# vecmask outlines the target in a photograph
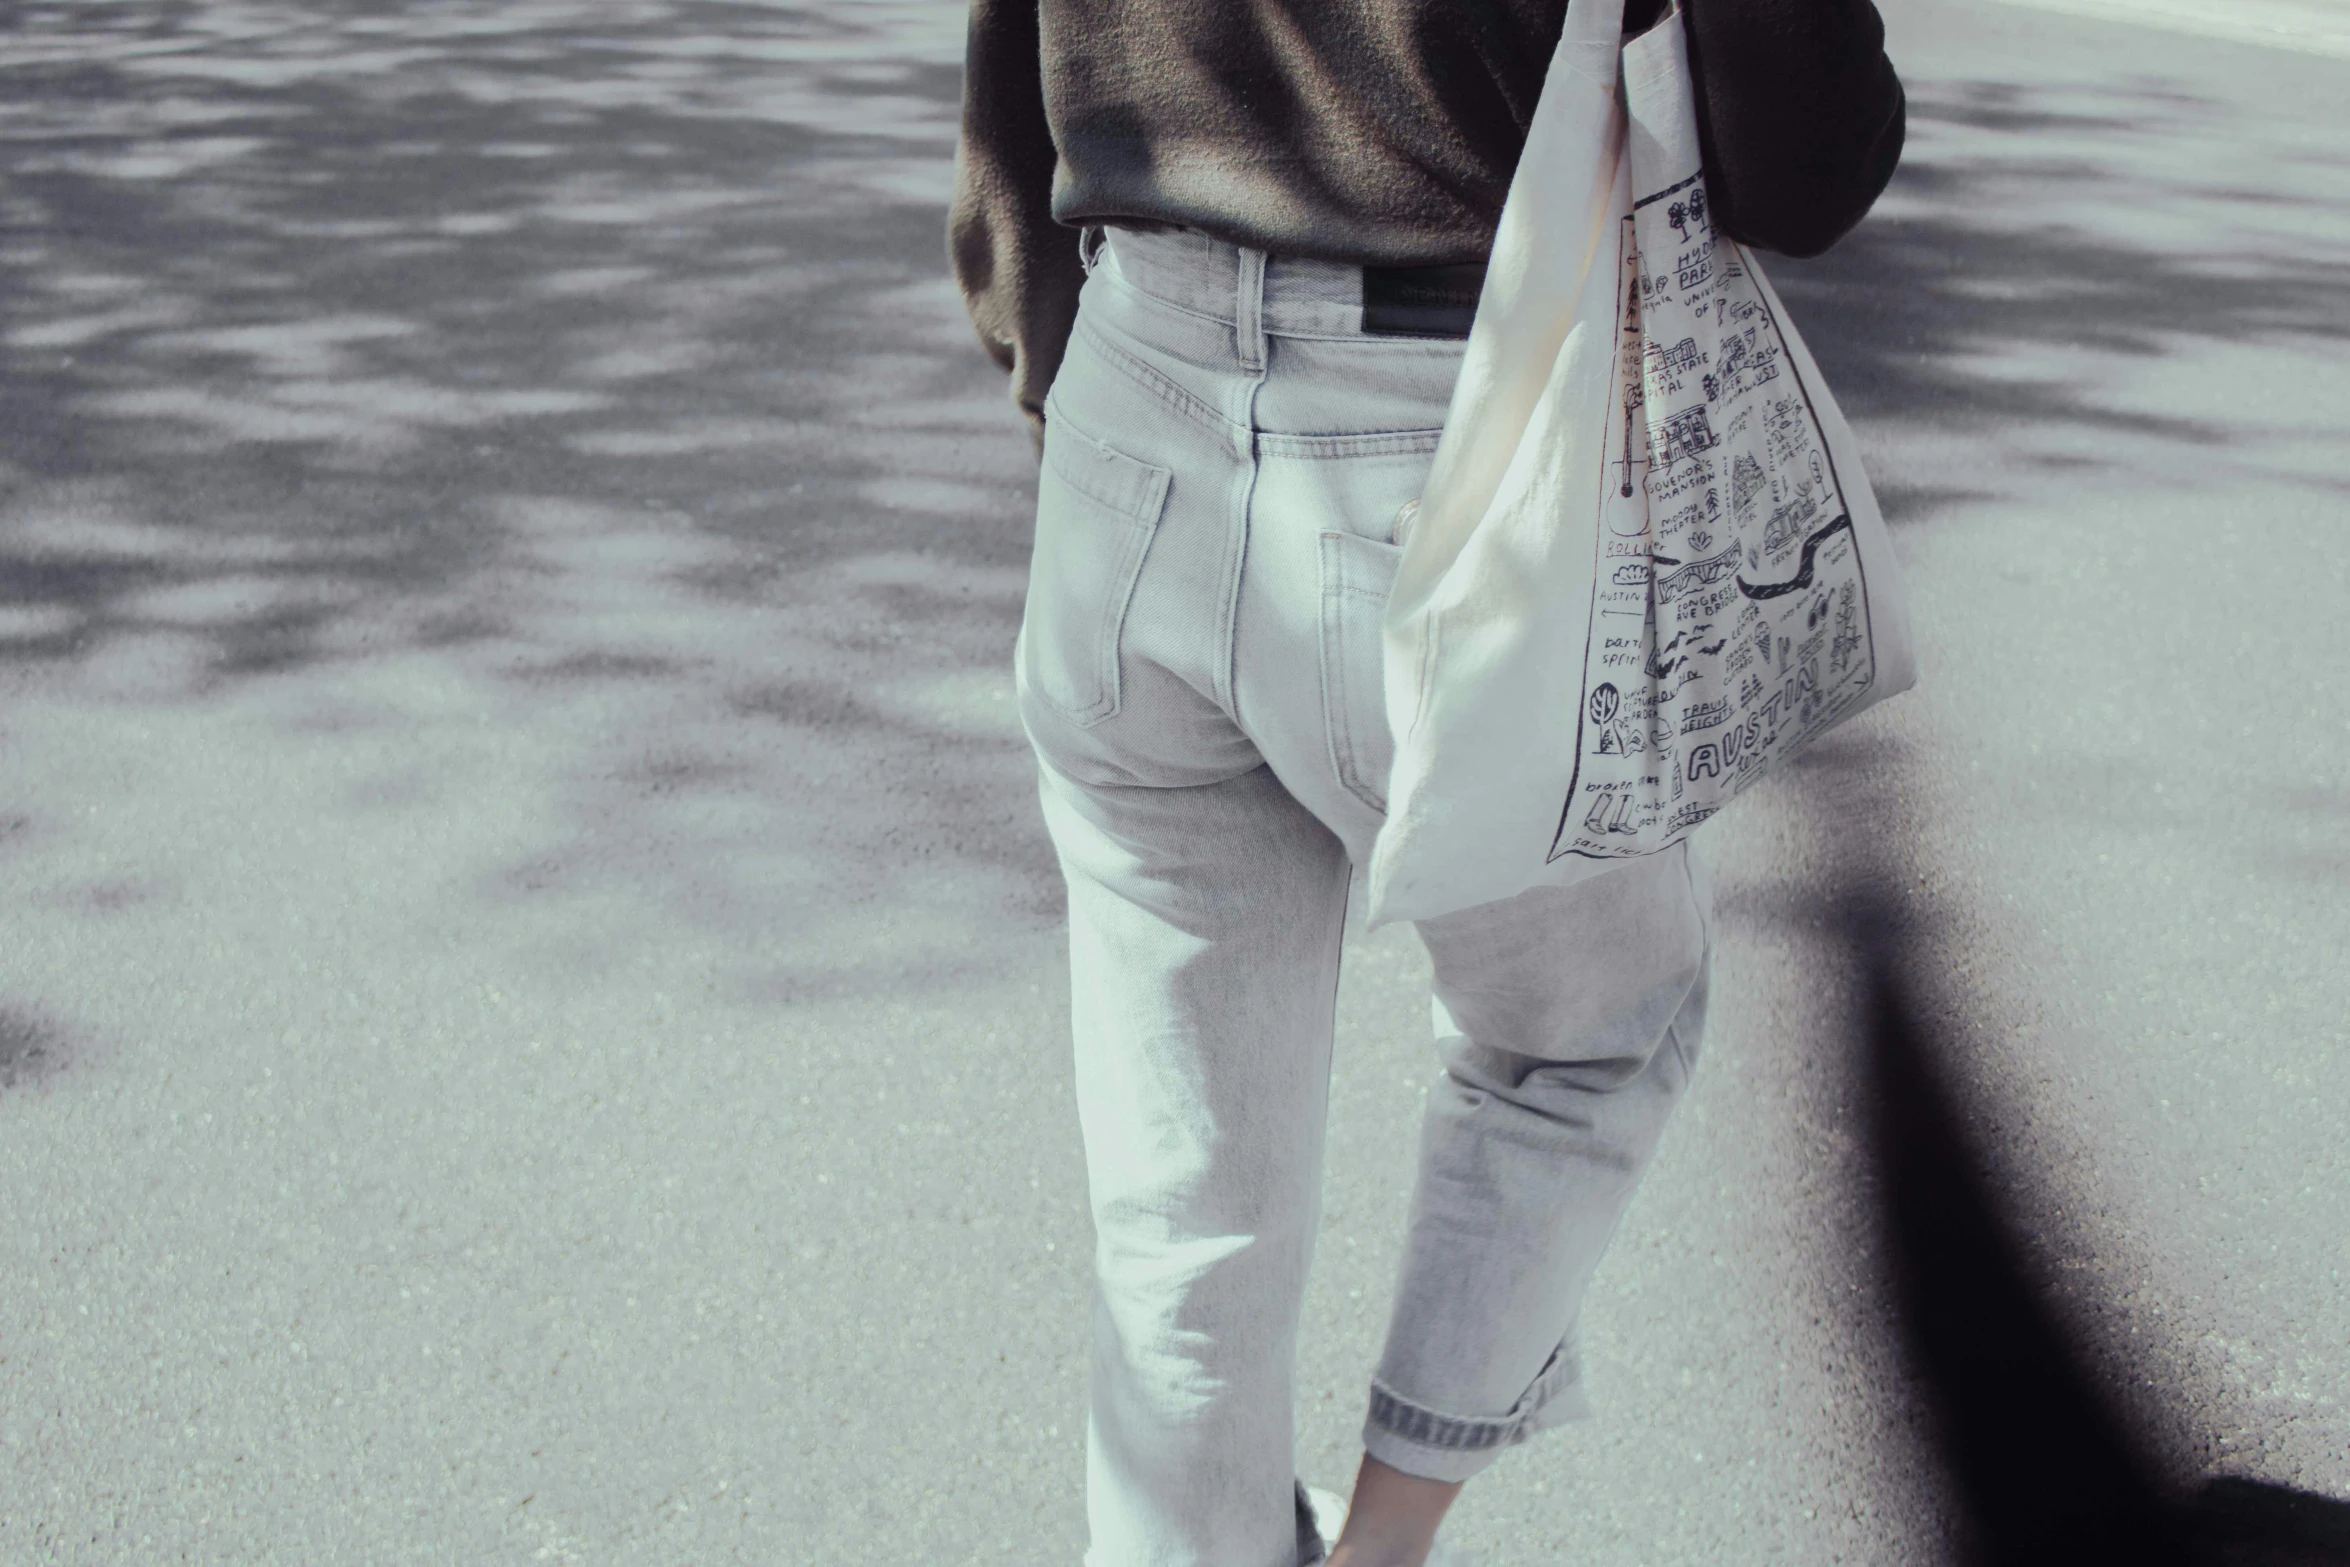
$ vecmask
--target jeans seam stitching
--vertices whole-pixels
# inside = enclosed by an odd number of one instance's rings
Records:
[[[1341,785],[1360,802],[1384,814],[1386,802],[1369,788],[1362,778],[1364,770],[1358,758],[1351,709],[1352,686],[1345,668],[1347,641],[1342,630],[1325,620],[1323,631],[1323,655],[1326,670],[1335,668],[1335,674],[1326,681],[1325,726],[1334,769]],[[1336,596],[1370,599],[1374,596],[1358,590],[1341,588]]]
[[[1315,435],[1259,434],[1267,455],[1300,460],[1329,461],[1391,455],[1421,455],[1433,452],[1438,447],[1442,431],[1368,432],[1362,435]]]
[[[1063,420],[1062,429],[1148,471],[1145,502],[1136,508],[1105,497],[1072,478],[1055,453],[1047,462],[1058,480],[1124,525],[1127,536],[1119,550],[1113,580],[1123,586],[1104,609],[1095,655],[1094,676],[1102,694],[1082,708],[1069,708],[1040,686],[1031,682],[1030,691],[1046,709],[1078,729],[1092,729],[1116,715],[1123,703],[1121,657],[1125,625],[1142,569],[1163,520],[1171,473],[1085,434],[1082,428]]]
[[[1186,305],[1180,302],[1149,291],[1125,275],[1122,268],[1112,270],[1113,281],[1135,300],[1172,311],[1190,318],[1195,321],[1228,329],[1236,325],[1233,321]]]
[[[1383,790],[1375,789],[1365,777],[1352,715],[1352,681],[1345,667],[1349,640],[1345,635],[1343,614],[1333,614],[1332,600],[1384,605],[1387,595],[1350,581],[1342,545],[1334,542],[1352,535],[1325,533],[1320,542],[1319,559],[1323,577],[1323,614],[1319,631],[1324,669],[1325,729],[1334,770],[1340,785],[1363,804],[1384,816],[1388,806]]]
[[[1080,317],[1076,328],[1110,367],[1125,375],[1155,397],[1214,433],[1228,436],[1237,426],[1194,394],[1107,340],[1097,329]]]

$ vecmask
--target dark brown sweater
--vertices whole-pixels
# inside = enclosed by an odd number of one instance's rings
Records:
[[[1082,278],[1073,228],[1091,224],[1188,227],[1273,253],[1382,266],[1444,265],[1484,260],[1563,21],[1566,0],[972,0],[950,255],[973,320],[990,354],[1012,374],[1014,398],[1034,422],[1063,353]],[[1890,177],[1902,146],[1904,101],[1871,0],[1683,0],[1710,196],[1722,228],[1749,244],[1800,256],[1823,251],[1862,217]],[[1627,0],[1628,32],[1659,16],[1662,0]]]

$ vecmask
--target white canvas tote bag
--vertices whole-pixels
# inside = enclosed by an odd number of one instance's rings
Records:
[[[1621,40],[1622,0],[1574,0],[1504,208],[1462,370],[1425,494],[1409,525],[1385,625],[1385,693],[1396,747],[1387,818],[1368,869],[1372,921],[1420,918],[1590,876],[1678,842],[1756,777],[1831,726],[1914,682],[1914,653],[1892,551],[1846,424],[1753,256],[1713,226],[1702,173],[1684,34],[1677,10],[1633,42]]]

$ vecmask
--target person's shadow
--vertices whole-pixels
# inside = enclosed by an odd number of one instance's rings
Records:
[[[2099,1395],[2086,1366],[2028,1280],[2022,1257],[1937,1073],[1933,1033],[1903,976],[1915,957],[1880,910],[1852,921],[1869,973],[1868,1049],[1874,1141],[1900,1323],[1937,1414],[1940,1448],[1973,1536],[1968,1558],[2001,1567],[2315,1567],[2350,1563],[2350,1503],[2246,1478],[2218,1478],[2186,1496],[2167,1488],[2130,1424]]]

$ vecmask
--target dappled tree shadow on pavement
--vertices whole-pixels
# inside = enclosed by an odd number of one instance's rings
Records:
[[[543,786],[549,808],[533,841],[446,871],[486,914],[538,917],[557,947],[566,907],[631,905],[735,950],[734,982],[765,998],[964,975],[972,931],[1047,931],[1059,904],[1004,676],[1023,578],[1031,457],[946,280],[941,230],[959,75],[962,8],[911,0],[769,5],[725,0],[466,0],[396,7],[261,0],[83,0],[18,7],[0,55],[0,672],[51,717],[101,704],[184,713],[267,697],[268,724],[397,747],[423,713],[462,709],[512,737],[507,775]],[[2350,336],[2342,258],[2304,244],[2244,244],[2312,199],[2294,180],[2339,172],[2319,146],[2257,190],[2180,152],[2211,138],[2217,108],[2159,82],[2092,88],[1984,80],[1916,84],[1910,157],[1883,209],[1827,258],[1772,268],[1864,438],[1913,426],[2010,432],[2018,460],[2000,473],[1888,462],[1881,484],[1894,523],[2121,441],[2216,462],[2242,442],[2228,422],[2109,397],[2082,365],[2278,335]],[[355,798],[462,813],[448,783],[356,760]],[[62,828],[35,810],[16,854]]]
[[[27,696],[184,709],[268,688],[303,726],[397,735],[426,691],[461,686],[516,737],[572,821],[474,880],[492,906],[620,885],[691,922],[790,948],[771,986],[823,989],[872,956],[855,908],[911,899],[939,914],[1041,927],[1056,906],[1003,675],[1018,608],[1031,460],[996,376],[971,345],[943,265],[942,216],[959,82],[960,7],[875,0],[841,4],[503,0],[401,7],[135,0],[19,7],[0,41],[0,669]]]
[[[2331,222],[2350,160],[2322,128],[2252,120],[2220,94],[2167,80],[1932,80],[1912,82],[1906,158],[1879,210],[1827,255],[1810,261],[1766,260],[1845,410],[1863,430],[1927,432],[1946,443],[2006,440],[2020,458],[2013,471],[1921,477],[1897,461],[1885,475],[1889,521],[1908,522],[1942,500],[2006,491],[2040,473],[2171,462],[2190,472],[2208,464],[2262,460],[2230,449],[2278,431],[2338,441],[2350,432],[2321,422],[2287,389],[2274,402],[2196,407],[2196,399],[2129,397],[2125,383],[2162,361],[2218,350],[2338,351],[2350,338],[2350,249]],[[2269,461],[2320,486],[2339,486],[2341,476],[2312,452],[2303,463]]]

